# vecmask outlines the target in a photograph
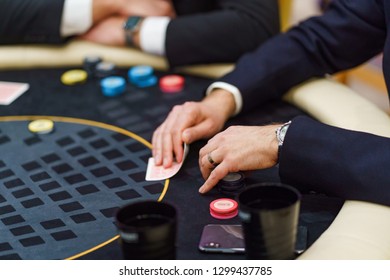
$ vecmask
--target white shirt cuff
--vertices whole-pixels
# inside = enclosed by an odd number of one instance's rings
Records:
[[[86,32],[92,25],[92,0],[65,0],[60,30],[61,37],[66,37],[74,35],[78,35]]]
[[[234,116],[240,113],[242,109],[242,103],[243,105],[242,96],[238,88],[230,84],[223,82],[214,82],[208,87],[206,91],[206,95],[209,95],[214,89],[218,88],[223,89],[227,91],[232,94],[235,102],[235,111],[233,115]]]
[[[164,56],[165,54],[165,40],[167,27],[170,21],[170,17],[148,17],[143,20],[141,27],[140,34],[140,48],[145,52],[157,55]]]

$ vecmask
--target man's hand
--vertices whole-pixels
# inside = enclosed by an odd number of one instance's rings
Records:
[[[214,135],[222,129],[224,124],[234,111],[235,107],[234,99],[230,93],[219,89],[214,91],[208,96],[200,102],[187,102],[182,105],[175,106],[169,114],[167,118],[156,130],[153,135],[152,141],[153,147],[153,154],[156,165],[162,165],[169,168],[172,164],[175,155],[177,162],[181,162],[183,158],[183,143],[189,144],[197,140],[208,138]]]
[[[151,16],[167,16],[173,18],[177,15],[176,14],[171,0],[121,0],[123,6],[119,9],[118,13],[123,16],[127,17],[133,15],[146,17]]]
[[[78,37],[79,38],[101,44],[115,46],[125,46],[125,37],[123,29],[123,25],[126,19],[127,18],[116,16],[115,17],[111,17],[102,21],[98,23],[93,27],[86,33]]]
[[[216,135],[200,150],[199,157],[199,164],[202,175],[206,181],[199,190],[200,193],[205,193],[212,189],[217,183],[229,173],[232,172],[261,169],[269,168],[276,165],[278,157],[278,142],[276,137],[275,130],[281,125],[269,125],[267,126],[233,126]]]
[[[148,16],[164,16],[175,17],[175,11],[171,0],[93,0],[92,4],[93,26],[101,21],[113,16],[117,16],[128,17],[134,15],[147,17]]]
[[[117,0],[113,1],[109,0],[93,0],[93,26],[89,31],[79,37],[79,38],[101,44],[115,46],[125,46],[125,35],[123,29],[123,25],[127,17],[133,15],[146,17],[151,16],[164,16],[175,17],[175,10],[170,0]],[[139,38],[134,38],[135,46],[139,46]]]

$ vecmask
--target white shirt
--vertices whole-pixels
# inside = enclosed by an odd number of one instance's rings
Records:
[[[65,0],[60,29],[60,33],[62,37],[66,37],[74,35],[78,35],[86,32],[92,25],[92,0]]]

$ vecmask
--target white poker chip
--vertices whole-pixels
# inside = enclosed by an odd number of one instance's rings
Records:
[[[52,120],[46,119],[38,119],[29,123],[28,128],[30,132],[40,134],[47,134],[53,131],[54,127],[54,123]]]

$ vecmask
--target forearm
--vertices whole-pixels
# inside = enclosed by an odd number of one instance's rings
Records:
[[[0,14],[2,19],[0,22],[0,44],[31,43],[60,43],[62,40],[60,34],[60,24],[63,7],[63,0],[54,0],[50,1],[36,0],[32,1],[14,0],[2,0],[0,3]]]
[[[279,167],[282,181],[300,188],[339,197],[350,200],[360,200],[383,204],[390,205],[390,188],[388,184],[390,176],[387,170],[390,165],[390,139],[366,133],[351,131],[322,124],[307,117],[299,117],[293,119],[285,138],[281,153]]]
[[[166,37],[166,55],[169,62],[172,67],[183,65],[203,63],[234,62],[244,53],[254,50],[257,46],[274,35],[279,31],[279,20],[278,15],[277,2],[273,0],[260,0],[238,1],[218,1],[218,7],[211,10],[205,10],[201,12],[190,13],[183,7],[178,7],[178,14],[183,13],[182,15],[171,21],[168,27]]]
[[[95,24],[104,19],[110,16],[117,15],[119,15],[124,8],[125,6],[125,1],[127,0],[93,0],[92,9],[92,18],[93,24]]]
[[[273,38],[268,41],[254,52],[243,56],[236,65],[235,70],[220,80],[238,87],[243,97],[243,111],[248,111],[272,98],[278,98],[292,87],[312,77],[319,77],[353,67],[365,61],[381,51],[385,37],[385,22],[383,18],[383,10],[373,1],[356,1],[350,2],[336,0],[334,5],[324,16],[311,19],[286,33]],[[371,21],[361,19],[367,15],[371,16]]]

